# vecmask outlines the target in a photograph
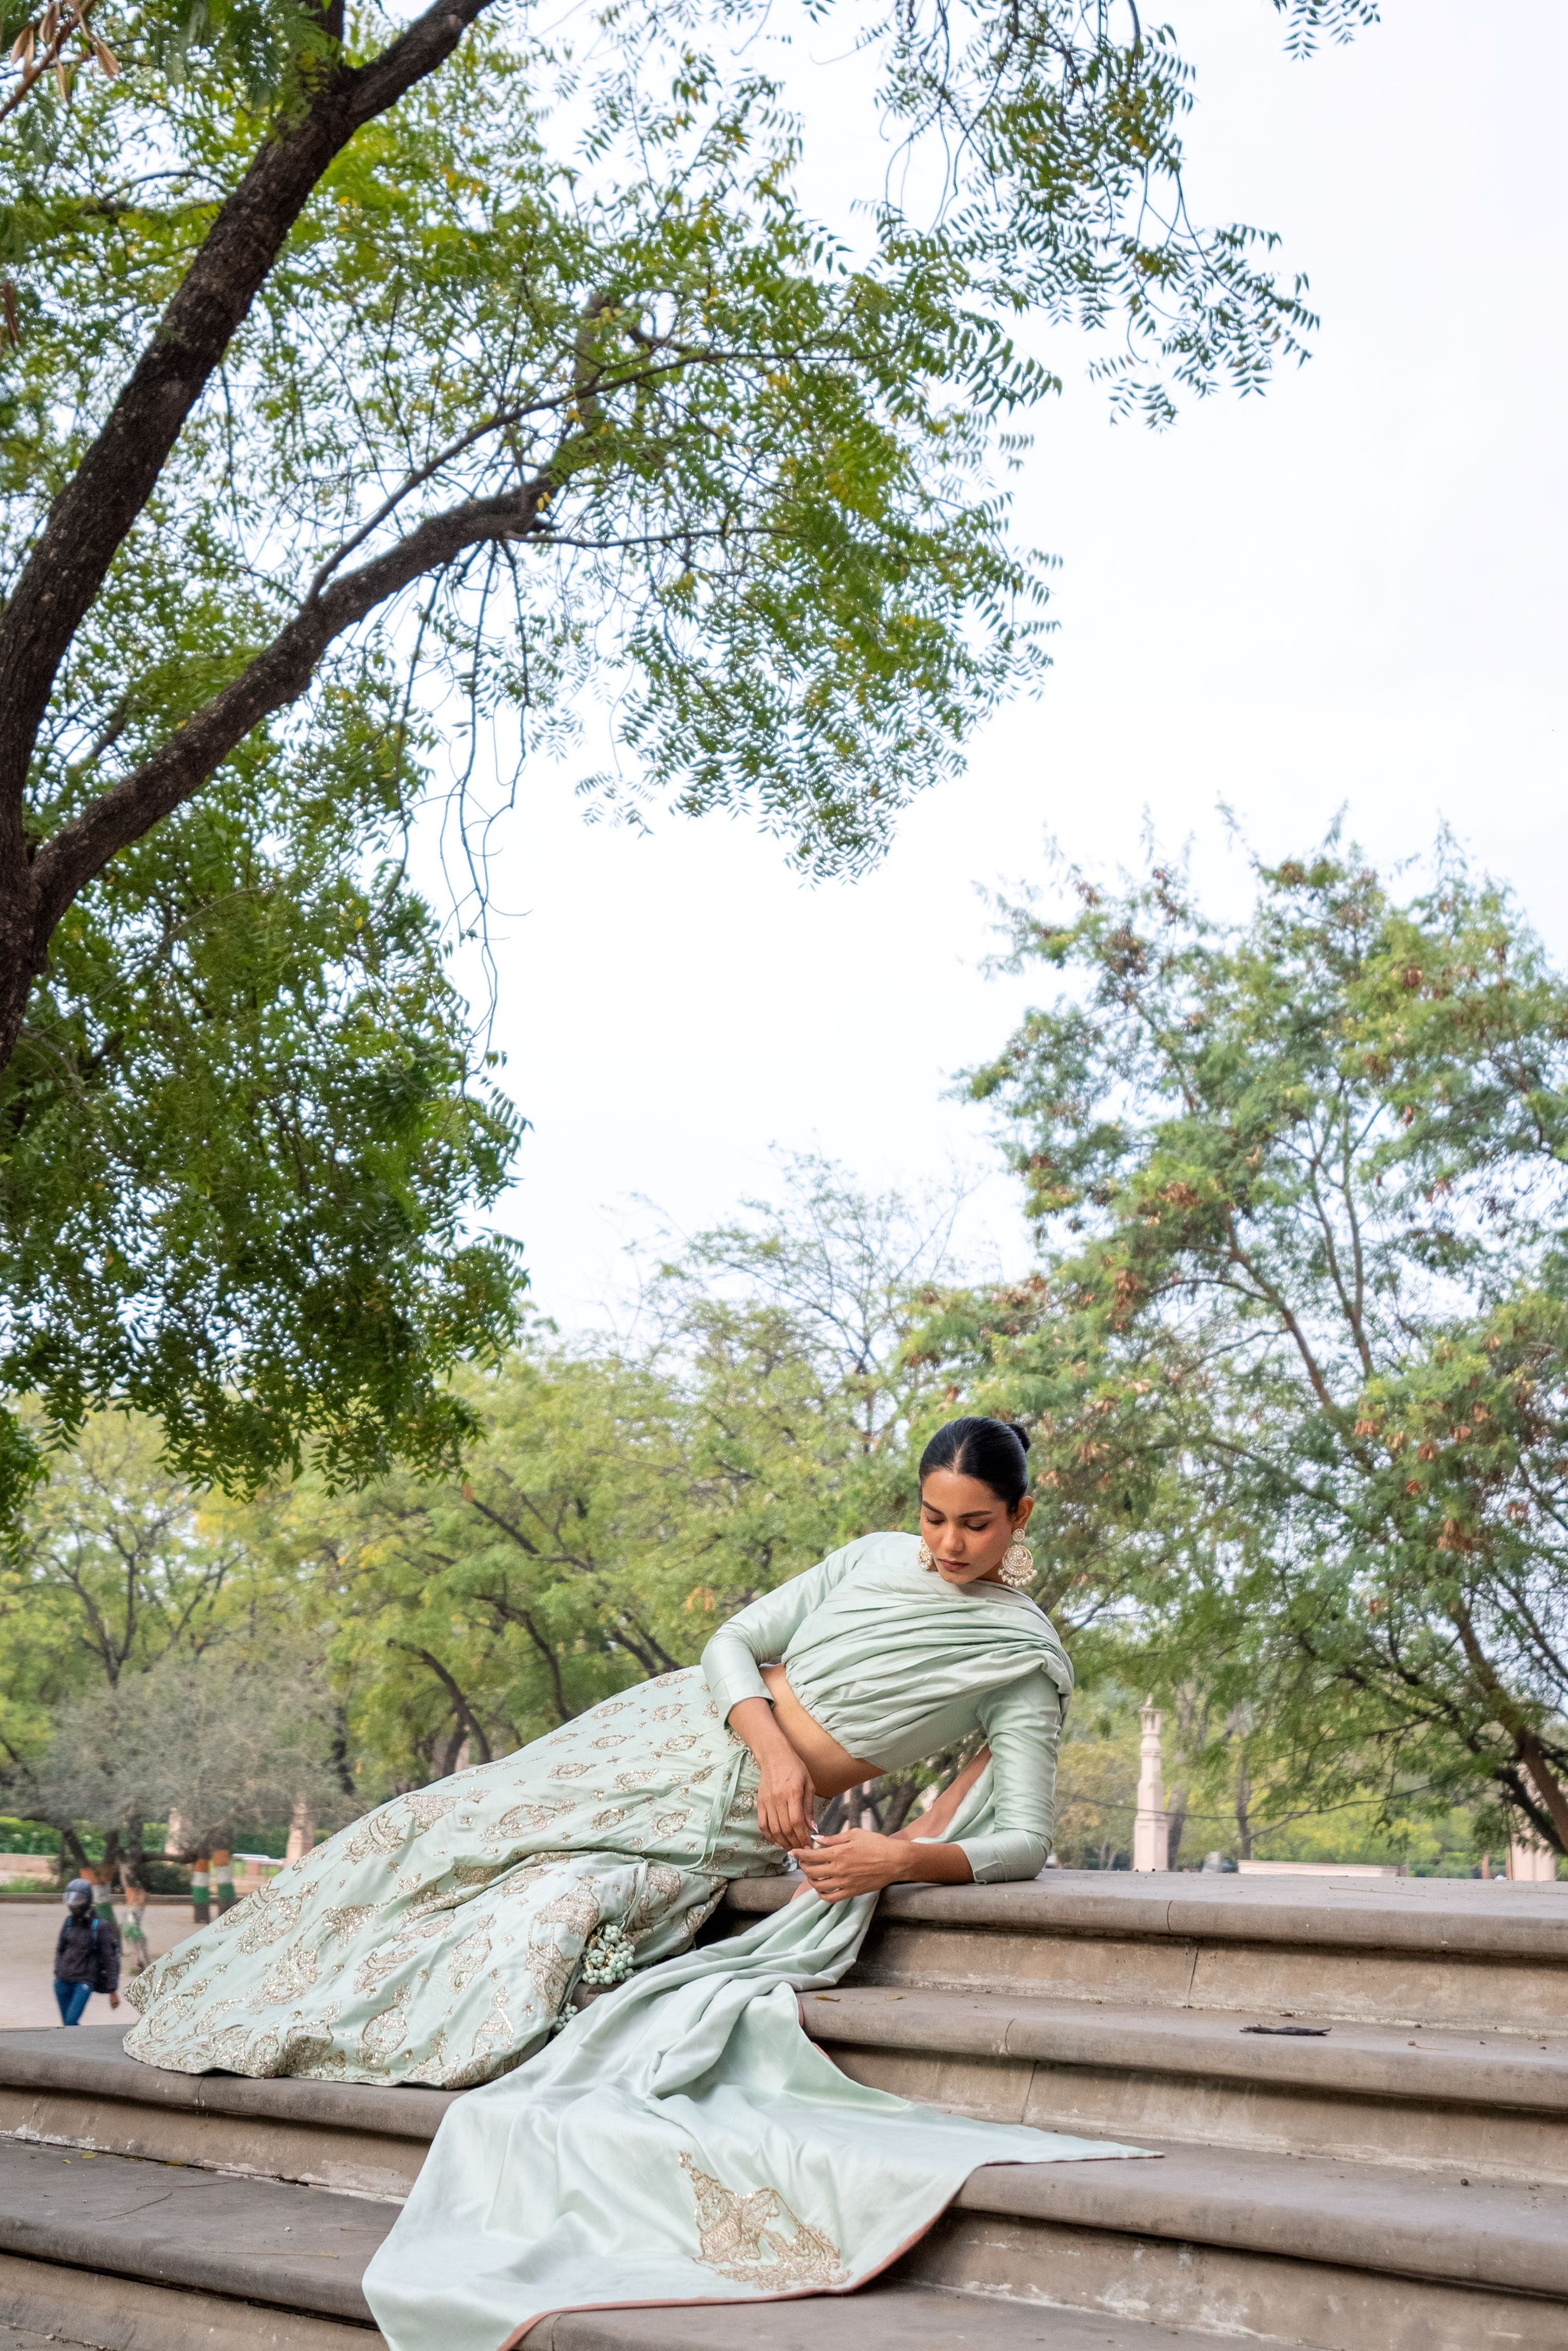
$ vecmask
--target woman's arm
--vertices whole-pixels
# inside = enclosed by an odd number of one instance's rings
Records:
[[[1051,1849],[1054,1823],[1056,1762],[1062,1725],[1062,1699],[1042,1672],[988,1694],[977,1708],[991,1750],[994,1771],[989,1824],[983,1832],[961,1838],[977,1883],[1019,1882],[1034,1878],[1044,1865]]]
[[[767,1593],[729,1619],[709,1640],[701,1656],[704,1674],[721,1717],[740,1733],[733,1714],[738,1704],[755,1698],[770,1705],[758,1668],[762,1663],[781,1661],[790,1639],[808,1615],[853,1567],[863,1547],[863,1539],[829,1556],[816,1567]]]
[[[785,1850],[810,1844],[816,1793],[807,1766],[779,1725],[759,1669],[760,1663],[780,1661],[795,1631],[828,1593],[853,1568],[862,1545],[845,1546],[814,1568],[768,1593],[724,1624],[705,1647],[701,1665],[720,1716],[752,1751],[759,1769],[758,1815],[761,1834]]]
[[[852,1829],[795,1852],[793,1856],[810,1886],[826,1901],[834,1901],[897,1883],[971,1883],[973,1875],[970,1860],[961,1846],[938,1841],[991,1759],[987,1748],[949,1785],[932,1806],[889,1835]]]
[[[751,1750],[758,1764],[758,1818],[762,1834],[784,1850],[809,1846],[811,1834],[815,1792],[808,1768],[778,1721],[771,1700],[765,1696],[742,1698],[729,1709],[728,1725]]]

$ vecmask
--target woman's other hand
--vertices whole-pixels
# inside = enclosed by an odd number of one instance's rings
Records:
[[[813,1845],[804,1843],[791,1855],[812,1889],[825,1901],[832,1902],[881,1889],[908,1875],[910,1854],[908,1843],[855,1827],[824,1838]]]
[[[810,1844],[816,1793],[808,1769],[800,1755],[781,1738],[759,1758],[759,1777],[757,1802],[758,1826],[763,1836],[784,1851]]]

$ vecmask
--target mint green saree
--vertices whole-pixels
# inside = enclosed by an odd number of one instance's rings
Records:
[[[1074,2137],[967,2121],[853,2083],[805,2037],[796,1993],[836,1982],[853,1960],[876,1904],[874,1895],[828,1907],[809,1892],[746,1933],[667,1961],[591,2005],[532,2061],[449,2110],[403,2212],[367,2271],[364,2293],[392,2351],[502,2351],[547,2313],[572,2308],[774,2299],[848,2291],[873,2277],[932,2224],[977,2166],[1127,2157],[1141,2150]],[[949,1834],[957,1838],[989,1831],[989,1772],[977,1783]]]

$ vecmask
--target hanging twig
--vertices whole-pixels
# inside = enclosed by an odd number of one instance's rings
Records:
[[[63,58],[64,48],[74,34],[79,34],[88,56],[94,57],[110,79],[120,71],[119,59],[89,27],[87,20],[99,0],[66,0],[63,12],[57,0],[51,0],[39,19],[25,27],[12,47],[11,60],[22,66],[21,78],[12,95],[0,105],[0,122],[16,110],[40,78],[52,68],[56,73],[62,97],[69,97],[70,81]],[[6,304],[8,329],[12,305]]]

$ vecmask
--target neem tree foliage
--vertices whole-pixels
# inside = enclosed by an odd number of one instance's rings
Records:
[[[1010,340],[1021,314],[1118,330],[1104,369],[1123,403],[1163,414],[1176,389],[1257,388],[1309,321],[1254,231],[1194,232],[1179,200],[1186,74],[1172,40],[1124,6],[904,0],[843,26],[877,61],[884,114],[926,195],[907,214],[877,187],[855,256],[802,214],[790,190],[799,135],[768,81],[744,64],[752,0],[661,11],[627,0],[560,37],[526,0],[441,0],[408,19],[277,0],[54,0],[16,35],[3,155],[0,614],[0,1386],[44,1398],[46,1447],[100,1401],[156,1412],[183,1472],[244,1485],[317,1451],[333,1477],[363,1476],[395,1451],[434,1462],[465,1426],[441,1376],[455,1357],[506,1342],[517,1281],[503,1246],[464,1239],[464,1216],[503,1186],[517,1121],[477,1071],[432,922],[394,855],[443,689],[547,724],[591,675],[612,695],[622,776],[687,810],[748,809],[813,872],[852,870],[878,850],[901,803],[953,763],[973,722],[1040,665],[1039,575],[1009,544],[988,455],[1053,379]],[[1298,45],[1365,19],[1364,0],[1274,0]],[[13,1499],[38,1457],[12,1420],[5,1479]]]
[[[1136,1601],[1142,1629],[1134,1673],[1205,1690],[1221,1722],[1236,1708],[1253,1725],[1253,1776],[1326,1804],[1380,1784],[1391,1812],[1465,1802],[1568,1853],[1568,989],[1511,902],[1445,845],[1429,887],[1402,893],[1333,841],[1313,856],[1259,869],[1251,917],[1230,925],[1206,916],[1178,870],[1162,866],[1113,894],[1080,881],[1078,907],[1054,920],[1026,905],[1013,918],[1019,967],[1064,978],[972,1084],[999,1108],[1049,1256],[1038,1281],[1009,1295],[956,1305],[945,1338],[1034,1429],[1045,1554],[1063,1584],[1082,1582],[1113,1621],[1118,1601]]]

